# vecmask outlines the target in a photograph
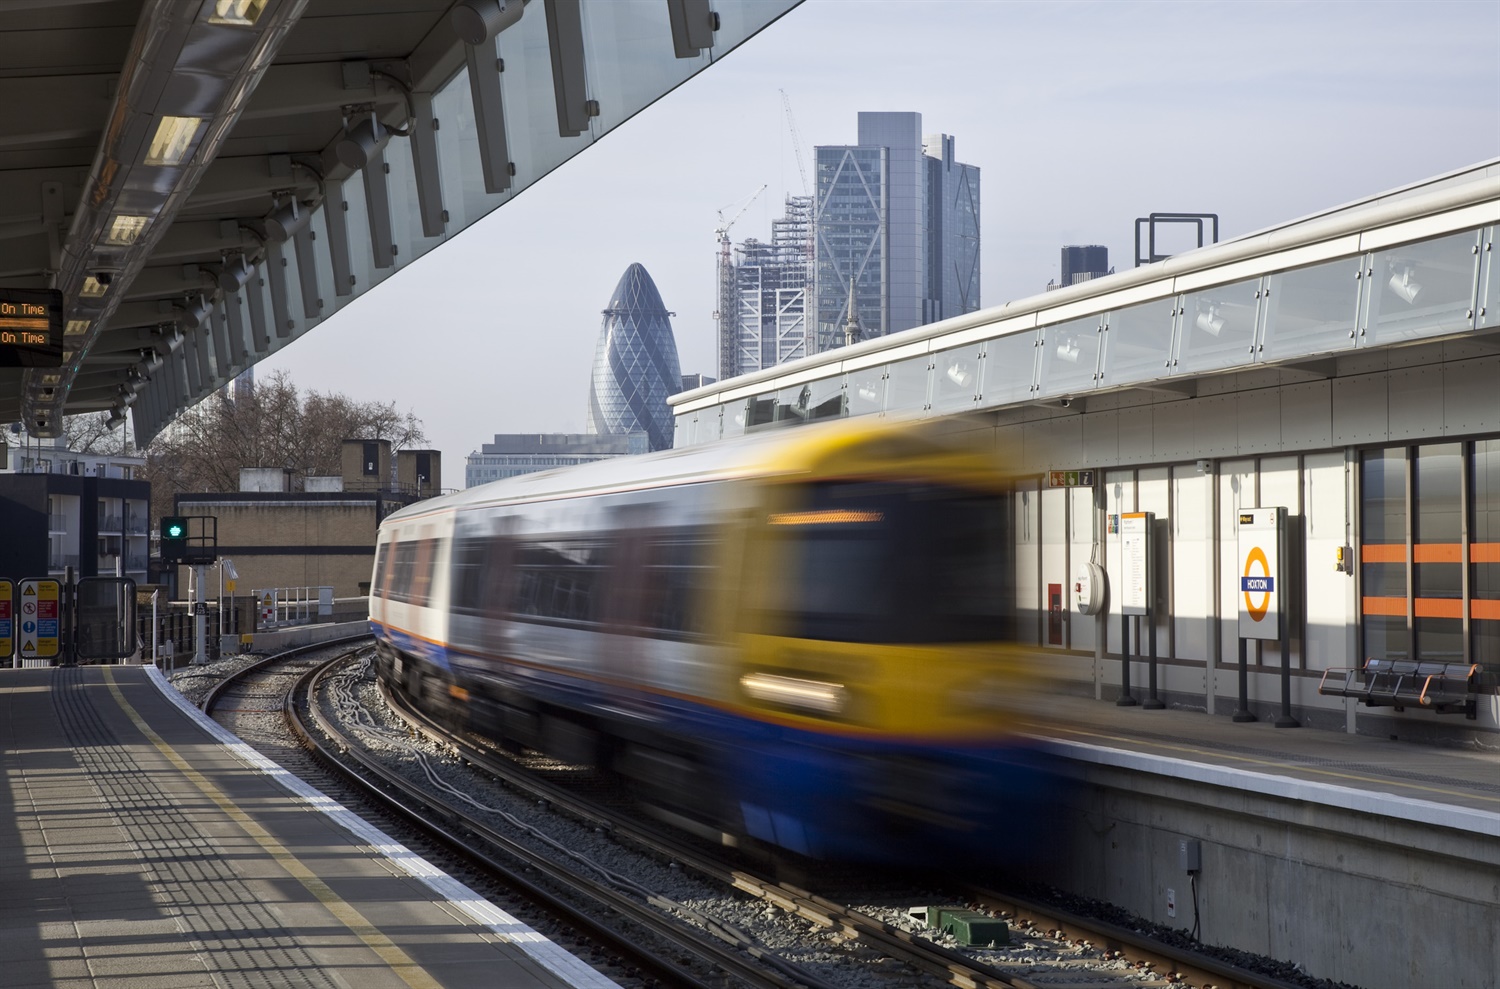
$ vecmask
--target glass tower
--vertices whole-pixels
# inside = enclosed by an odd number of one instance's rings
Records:
[[[860,112],[857,146],[820,146],[815,149],[817,187],[814,206],[814,278],[816,350],[822,351],[843,345],[851,291],[864,338],[885,335],[979,309],[979,168],[954,161],[954,138],[944,135],[922,136],[921,114],[909,112]]]
[[[651,451],[671,448],[674,429],[667,398],[681,390],[682,378],[675,340],[669,319],[674,314],[666,310],[654,282],[641,264],[632,262],[619,281],[606,308],[596,351],[588,409],[588,433],[612,435],[646,432]]]

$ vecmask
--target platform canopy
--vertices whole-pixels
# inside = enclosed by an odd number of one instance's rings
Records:
[[[225,0],[0,0],[0,290],[53,290],[61,345],[0,352],[0,422],[22,421],[33,436],[59,436],[64,415],[86,412],[133,413],[137,440],[144,445],[181,412],[483,216],[795,6],[794,0]]]

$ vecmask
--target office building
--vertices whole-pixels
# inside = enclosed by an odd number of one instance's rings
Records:
[[[1061,248],[1061,274],[1059,280],[1047,286],[1048,290],[1069,286],[1104,276],[1112,272],[1108,260],[1108,248],[1100,245],[1069,245]]]
[[[724,379],[778,365],[813,353],[813,334],[807,318],[807,298],[812,279],[812,196],[788,196],[783,217],[773,221],[770,243],[750,238],[738,244],[727,271],[721,272],[722,298],[720,302],[721,331],[720,376]]]
[[[640,263],[632,263],[619,281],[605,310],[595,357],[589,401],[587,432],[599,435],[623,435],[638,432],[647,433],[650,451],[668,449],[673,443],[673,422],[666,399],[681,390],[682,378],[676,345],[670,322],[671,313],[665,308],[655,283]]]
[[[979,309],[979,168],[955,161],[953,137],[939,134],[923,137],[921,114],[909,112],[859,112],[858,143],[846,146],[815,147],[816,185],[813,220],[814,242],[815,351],[842,346],[853,293],[854,311],[865,338],[879,337]]]
[[[649,452],[649,440],[645,431],[612,435],[572,434],[495,434],[493,442],[483,444],[481,450],[467,456],[465,487],[472,487],[506,478],[617,457]]]

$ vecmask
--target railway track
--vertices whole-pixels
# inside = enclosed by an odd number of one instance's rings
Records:
[[[353,663],[355,652],[347,649],[333,659],[278,656],[220,684],[202,705],[238,734],[265,750],[261,741],[244,732],[278,708],[298,738],[283,737],[266,754],[342,801],[379,804],[511,890],[515,890],[650,978],[668,985],[839,988],[851,985],[1025,987],[1056,985],[1060,972],[1042,967],[1035,972],[986,962],[991,951],[945,947],[918,930],[857,910],[798,885],[768,878],[674,832],[663,831],[596,798],[597,780],[587,774],[559,772],[591,781],[583,787],[548,782],[499,751],[472,738],[458,737],[387,695],[389,705],[433,746],[497,781],[509,792],[679,873],[688,873],[800,922],[823,953],[808,964],[806,946],[767,943],[739,923],[556,847],[538,851],[538,840],[517,840],[513,826],[495,824],[466,789],[441,782],[456,760],[429,759],[414,773],[410,755],[398,756],[357,736],[369,725],[372,702],[338,696],[348,688],[332,687],[335,668]],[[962,890],[970,905],[1006,916],[1013,929],[1042,953],[1078,958],[1065,969],[1069,987],[1167,986],[1288,987],[1283,983],[1155,943],[1142,936],[989,890]],[[851,984],[850,968],[869,976]]]

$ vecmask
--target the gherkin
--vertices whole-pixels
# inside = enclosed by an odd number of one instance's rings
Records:
[[[672,447],[674,426],[666,398],[682,389],[680,364],[668,312],[651,277],[640,263],[632,263],[619,281],[606,308],[596,351],[589,404],[588,432],[602,434],[646,433],[651,451]]]

